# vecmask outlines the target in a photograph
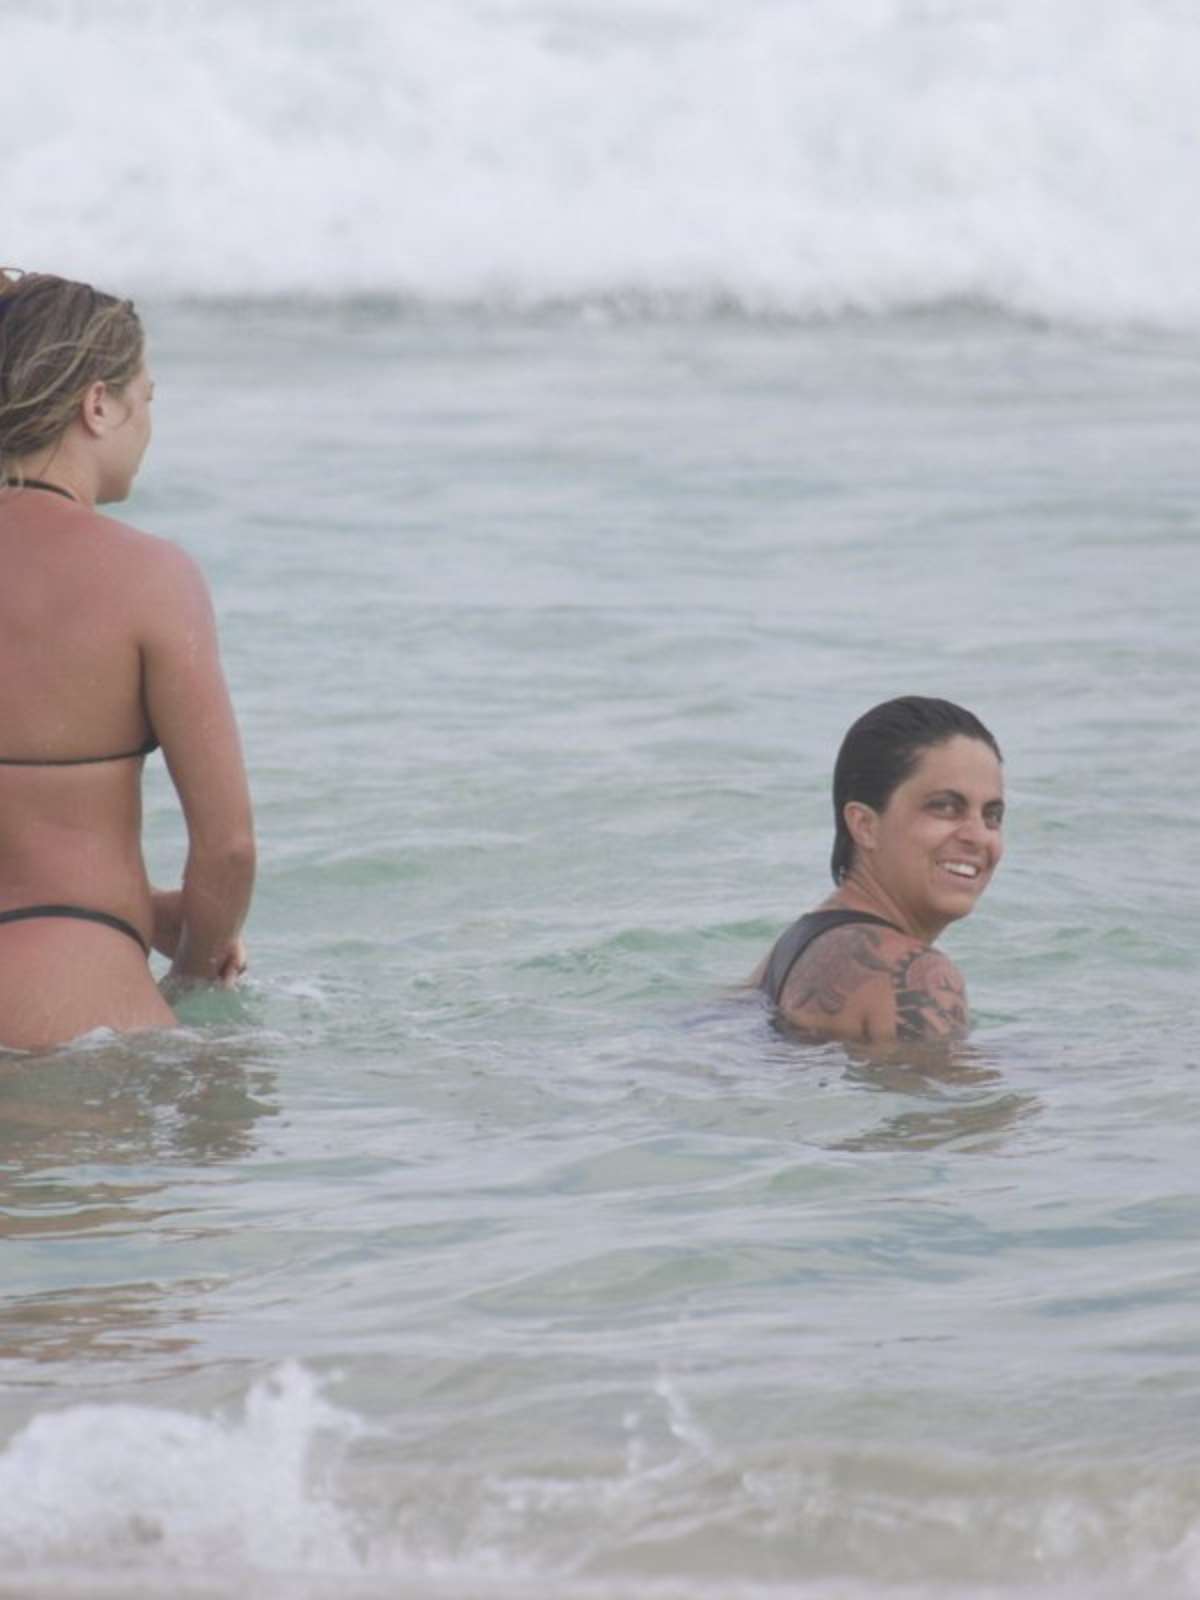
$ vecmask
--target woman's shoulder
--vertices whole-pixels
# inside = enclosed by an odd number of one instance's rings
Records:
[[[875,1036],[910,1042],[961,1036],[968,1030],[969,1014],[965,981],[955,963],[944,952],[899,930],[887,932],[879,947],[886,971],[876,993]]]
[[[965,985],[956,966],[944,953],[899,928],[881,921],[862,917],[831,925],[803,951],[784,983],[779,999],[780,1012],[796,1025],[867,1042],[887,1040],[911,1041],[962,1034],[966,1030],[968,1018]]]
[[[168,538],[148,531],[102,512],[92,512],[97,540],[105,546],[108,557],[124,564],[127,572],[136,570],[146,595],[159,604],[165,595],[181,590],[207,592],[207,582],[198,561],[182,546]]]
[[[178,544],[166,537],[153,533],[97,508],[90,508],[87,512],[95,536],[128,551],[132,555],[139,555],[147,559],[169,561],[178,556],[190,559]]]

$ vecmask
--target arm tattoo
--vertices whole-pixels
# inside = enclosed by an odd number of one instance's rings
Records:
[[[848,928],[827,933],[804,952],[785,983],[782,996],[785,1012],[815,1011],[825,1018],[835,1018],[843,1009],[851,995],[877,974],[889,972],[888,965],[877,955],[881,935],[872,929]]]
[[[928,949],[920,949],[898,959],[891,969],[896,1009],[896,1037],[898,1041],[916,1042],[965,1034],[968,1027],[965,987],[959,974],[943,957]]]

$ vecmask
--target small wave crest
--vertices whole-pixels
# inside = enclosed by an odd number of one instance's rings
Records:
[[[330,1496],[327,1474],[339,1448],[362,1431],[359,1421],[322,1398],[312,1374],[290,1364],[250,1390],[241,1419],[210,1419],[175,1410],[131,1405],[84,1405],[39,1414],[9,1442],[0,1459],[0,1584],[41,1570],[157,1572],[165,1566],[208,1575],[317,1570],[330,1575],[358,1571],[349,1519]]]
[[[1002,1595],[1041,1600],[1109,1600],[1146,1589],[1169,1600],[1194,1593],[1200,1553],[1187,1472],[1131,1475],[1117,1463],[1078,1468],[946,1459],[915,1448],[904,1460],[847,1446],[824,1450],[815,1442],[763,1447],[740,1461],[730,1457],[674,1380],[663,1376],[623,1416],[623,1459],[521,1470],[463,1460],[437,1468],[372,1448],[373,1469],[347,1458],[350,1445],[372,1431],[361,1418],[328,1402],[312,1374],[291,1363],[251,1389],[241,1417],[222,1419],[139,1405],[77,1406],[38,1415],[0,1452],[0,1595],[207,1600],[236,1593],[260,1600],[307,1600],[333,1592],[381,1600],[403,1579],[408,1598],[558,1600],[846,1600],[985,1600]]]

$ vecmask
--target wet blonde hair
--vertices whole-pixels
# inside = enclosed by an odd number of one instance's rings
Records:
[[[25,273],[0,268],[0,477],[14,477],[14,463],[54,446],[74,418],[80,399],[91,384],[100,380],[118,393],[138,374],[144,359],[144,333],[132,302],[96,291],[89,285],[42,273]]]

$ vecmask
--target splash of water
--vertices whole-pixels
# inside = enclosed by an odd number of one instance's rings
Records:
[[[76,4],[0,6],[5,33],[5,93],[0,105],[7,257],[145,294],[379,296],[494,304],[602,300],[813,315],[974,299],[1052,317],[1200,322],[1200,220],[1192,203],[1200,18],[1177,0],[1057,0],[813,0],[801,8],[759,0],[732,9],[713,0],[633,0],[617,9],[585,1],[317,0],[193,4],[130,0],[97,13]]]

